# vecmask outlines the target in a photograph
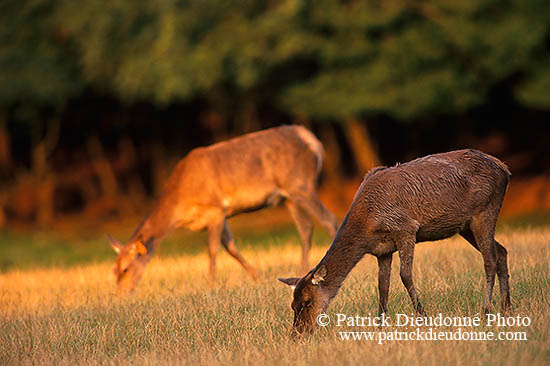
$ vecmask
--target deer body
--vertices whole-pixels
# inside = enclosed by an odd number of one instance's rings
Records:
[[[316,185],[323,158],[323,147],[310,131],[301,126],[283,126],[249,134],[210,146],[194,149],[178,163],[157,201],[145,219],[132,236],[129,243],[124,246],[114,241],[114,248],[119,254],[114,268],[119,289],[131,290],[139,280],[146,264],[154,250],[171,230],[182,227],[195,231],[209,230],[208,246],[210,259],[210,276],[214,278],[216,253],[221,243],[235,259],[237,259],[253,277],[257,277],[257,273],[240,254],[233,241],[226,219],[240,213],[252,211],[285,202],[298,228],[302,242],[302,266],[307,268],[307,260],[313,226],[311,218],[317,218],[334,237],[337,226],[336,218],[319,200],[316,193]]]
[[[500,284],[502,307],[506,310],[510,305],[506,249],[493,238],[499,211],[508,185],[510,172],[506,166],[496,158],[475,150],[461,150],[447,153],[430,155],[407,163],[387,168],[376,168],[366,175],[356,194],[349,210],[325,256],[315,268],[302,278],[280,279],[285,283],[295,286],[293,308],[295,312],[294,329],[300,333],[313,330],[317,314],[324,312],[351,270],[366,253],[378,258],[379,312],[386,313],[391,269],[392,254],[397,251],[401,260],[400,276],[416,311],[420,314],[424,313],[413,282],[412,269],[415,245],[420,242],[445,239],[458,233],[483,255],[487,282],[484,305],[485,311],[489,311],[495,275],[498,274]]]

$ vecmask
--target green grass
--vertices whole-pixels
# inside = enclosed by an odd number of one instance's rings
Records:
[[[539,212],[535,213],[525,214],[509,217],[505,217],[499,220],[497,227],[497,229],[516,228],[518,229],[531,227],[535,228],[540,227],[550,226],[550,212]]]
[[[103,234],[90,234],[80,237],[74,233],[68,235],[58,234],[54,232],[18,233],[7,231],[0,231],[0,273],[15,269],[43,268],[52,267],[67,267],[89,263],[114,260],[114,254]],[[287,221],[270,228],[262,227],[258,229],[250,225],[243,225],[243,220],[237,220],[237,229],[233,231],[237,246],[243,249],[265,249],[270,246],[290,242],[300,242],[296,228],[292,223]],[[194,255],[206,251],[207,232],[195,233],[182,229],[175,232],[162,243],[157,255],[161,257],[167,257],[185,255]],[[550,226],[550,213],[533,214],[501,219],[497,227],[498,232],[512,229],[523,229]],[[318,245],[327,248],[330,243],[329,235],[322,229],[316,226],[313,237],[313,246]],[[122,241],[129,236],[134,228],[117,229],[117,237]]]
[[[67,267],[89,263],[114,260],[115,255],[104,235],[88,237],[83,239],[79,238],[72,232],[69,236],[61,234],[44,232],[16,234],[9,231],[0,232],[0,273],[15,269],[44,268],[51,267]],[[289,242],[300,242],[296,227],[289,223],[260,232],[247,228],[234,231],[235,240],[238,247],[244,249],[250,248],[265,249],[269,246]],[[169,257],[183,255],[195,255],[206,251],[207,245],[207,232],[194,233],[183,229],[177,231],[162,242],[160,248],[156,254],[161,257]],[[330,243],[330,237],[322,229],[316,228],[313,237],[313,245],[322,245],[326,248]],[[129,236],[130,230],[126,230],[126,233],[120,233],[120,240],[123,241],[124,235]],[[269,234],[269,241],[265,236]]]

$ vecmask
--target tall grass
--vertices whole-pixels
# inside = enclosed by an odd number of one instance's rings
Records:
[[[336,327],[330,326],[303,340],[293,341],[289,336],[291,321],[290,290],[276,280],[277,276],[295,275],[300,251],[297,243],[275,243],[267,236],[261,249],[244,249],[246,257],[261,270],[263,279],[257,283],[251,282],[239,265],[226,254],[220,255],[217,284],[211,285],[207,279],[207,257],[202,253],[178,257],[152,259],[141,284],[133,296],[125,298],[114,297],[114,280],[110,262],[80,265],[75,267],[11,270],[0,275],[0,364],[107,364],[274,365],[398,364],[416,365],[463,364],[541,365],[550,363],[550,271],[550,228],[501,230],[496,237],[509,251],[513,308],[512,314],[529,316],[534,323],[526,329],[528,341],[489,341],[387,342],[380,345],[373,342],[339,340]],[[462,239],[454,238],[446,241],[422,244],[417,247],[414,269],[416,285],[428,314],[471,316],[481,312],[485,280],[481,256]],[[328,314],[368,315],[377,311],[376,260],[368,255],[356,267],[329,308]],[[389,303],[390,313],[412,313],[412,308],[398,275],[399,260],[395,256]],[[311,262],[320,260],[326,248],[314,247]],[[496,286],[494,305],[498,308],[498,290]]]

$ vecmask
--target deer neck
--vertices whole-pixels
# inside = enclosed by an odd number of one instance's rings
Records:
[[[346,216],[335,237],[331,246],[318,266],[325,265],[327,269],[327,275],[323,282],[323,287],[327,290],[329,298],[332,299],[337,293],[343,282],[351,271],[364,255],[365,253],[360,242],[356,231],[349,227],[358,227],[355,225],[349,225],[349,217]]]
[[[152,208],[141,223],[136,229],[131,238],[132,242],[140,237],[149,249],[156,249],[165,236],[174,228],[173,217],[173,204],[163,204],[163,200],[159,200],[154,204]]]

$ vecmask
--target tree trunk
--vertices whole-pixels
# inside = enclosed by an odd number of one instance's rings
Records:
[[[334,182],[340,180],[342,175],[342,172],[340,168],[341,157],[341,153],[336,136],[334,130],[334,125],[327,123],[322,125],[320,132],[320,139],[321,139],[325,149],[325,155],[324,164],[326,180],[329,182]]]
[[[9,133],[7,129],[5,115],[5,111],[0,111],[0,179],[4,179],[9,175],[12,164],[11,147],[11,143]],[[7,205],[8,200],[8,196],[6,187],[0,187],[0,228],[4,227],[6,219],[5,216],[5,208]]]
[[[97,136],[93,135],[88,139],[87,146],[91,159],[92,164],[97,174],[104,197],[111,199],[116,197],[118,193],[118,186],[115,174],[109,161],[105,155],[103,148],[99,139]]]
[[[32,150],[32,170],[31,174],[36,185],[37,201],[36,213],[39,225],[44,226],[49,225],[53,221],[54,209],[54,190],[56,178],[55,173],[50,169],[49,158],[59,139],[60,123],[60,119],[55,119],[51,124],[44,138],[38,142]]]
[[[252,101],[244,102],[237,116],[237,119],[235,125],[237,128],[237,134],[249,133],[260,130],[262,127],[258,116],[257,105]]]
[[[380,160],[376,151],[368,130],[364,124],[355,118],[350,118],[344,125],[345,132],[361,175],[365,174],[367,172],[372,168],[380,165]]]
[[[155,141],[152,145],[151,151],[152,167],[152,186],[153,196],[158,197],[162,191],[171,173],[171,169],[173,169],[177,162],[174,164],[174,157],[169,155],[165,147],[160,141]]]
[[[4,174],[8,172],[12,165],[11,148],[11,143],[4,112],[0,110],[0,174]]]

